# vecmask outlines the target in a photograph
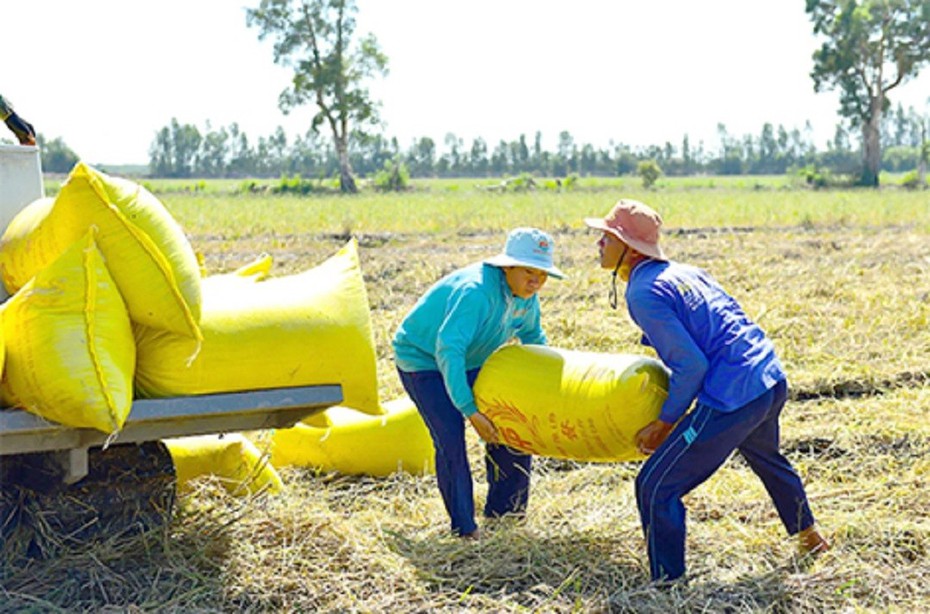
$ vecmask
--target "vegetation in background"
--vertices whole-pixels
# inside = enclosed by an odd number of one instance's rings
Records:
[[[60,137],[48,140],[40,133],[37,137],[37,142],[40,152],[42,168],[44,172],[53,173],[68,173],[80,159],[75,152],[68,147]]]
[[[930,61],[930,0],[806,0],[806,10],[814,24],[814,33],[822,35],[826,40],[814,54],[814,68],[811,74],[815,90],[838,88],[840,92],[840,115],[862,131],[864,163],[859,183],[868,186],[878,186],[881,161],[881,120],[890,105],[887,93],[918,73],[920,68]]]
[[[282,176],[277,185],[272,186],[271,192],[275,194],[290,194],[305,195],[314,191],[314,184],[311,180],[302,178],[299,174],[290,177]]]
[[[372,185],[376,190],[385,191],[399,191],[407,189],[410,184],[410,176],[405,164],[400,159],[385,161],[384,169],[375,174],[372,180]]]
[[[602,177],[635,176],[638,162],[654,159],[667,177],[795,174],[796,170],[812,164],[828,169],[834,176],[856,176],[862,160],[847,131],[840,126],[825,150],[818,151],[803,131],[765,123],[758,135],[732,136],[723,125],[717,126],[722,149],[718,152],[691,146],[686,135],[680,148],[669,144],[634,149],[621,143],[606,149],[577,143],[568,132],[561,132],[558,149],[550,152],[542,147],[542,134],[537,132],[530,147],[522,134],[514,142],[501,141],[492,149],[482,138],[476,138],[470,148],[452,134],[447,135],[443,153],[430,138],[416,139],[406,151],[397,141],[380,135],[353,133],[349,153],[352,169],[369,178],[382,171],[386,162],[399,159],[406,165],[411,178],[502,177],[528,174],[538,177]],[[180,124],[175,119],[158,133],[150,153],[150,170],[154,177],[244,177],[264,178],[300,174],[305,177],[329,177],[338,172],[338,159],[330,142],[312,131],[290,142],[280,127],[273,135],[253,141],[234,124],[202,133],[196,126]],[[882,170],[902,173],[918,167],[930,119],[911,108],[906,113],[900,106],[882,120],[885,143]],[[197,134],[195,139],[185,138],[187,134]]]
[[[270,38],[274,41],[274,62],[293,69],[294,73],[290,88],[284,91],[279,98],[279,105],[284,114],[307,103],[316,104],[317,111],[310,124],[314,133],[325,123],[331,132],[340,171],[340,187],[343,192],[357,192],[349,155],[349,139],[351,130],[378,123],[377,106],[364,86],[366,80],[375,75],[386,74],[388,58],[380,51],[376,38],[371,34],[353,44],[356,6],[354,0],[261,0],[259,8],[247,10],[247,24],[259,28],[259,40]]]
[[[662,170],[655,160],[650,159],[642,161],[637,165],[637,174],[641,179],[644,188],[648,189],[652,187],[662,174]]]

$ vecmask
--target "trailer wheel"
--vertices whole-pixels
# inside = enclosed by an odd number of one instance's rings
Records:
[[[65,484],[62,478],[63,471],[52,455],[43,453],[25,454],[2,457],[0,468],[0,545],[6,554],[11,549],[29,557],[46,558],[55,556],[63,550],[113,538],[137,534],[168,525],[170,521],[176,493],[175,471],[168,448],[159,440],[137,444],[115,444],[105,449],[91,448],[88,452],[88,475],[74,484]]]

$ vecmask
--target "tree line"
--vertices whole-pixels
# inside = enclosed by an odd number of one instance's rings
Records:
[[[449,132],[441,145],[428,136],[415,139],[405,148],[396,139],[377,134],[351,133],[348,154],[352,169],[361,176],[371,176],[391,165],[403,164],[411,177],[499,177],[528,173],[545,177],[631,175],[641,161],[656,161],[664,174],[675,176],[699,174],[726,175],[780,174],[811,166],[836,174],[853,174],[862,165],[862,154],[854,136],[842,126],[836,126],[834,137],[819,151],[812,142],[810,126],[800,129],[765,123],[757,134],[732,135],[722,123],[717,126],[719,145],[711,149],[703,142],[693,143],[686,134],[679,143],[635,147],[618,142],[603,147],[577,142],[567,130],[559,134],[555,151],[542,147],[543,133],[490,143],[479,137],[469,143]],[[183,178],[191,177],[224,178],[299,176],[307,178],[330,178],[339,172],[339,155],[330,139],[313,130],[290,140],[280,126],[273,134],[252,139],[235,123],[225,127],[201,129],[174,119],[158,131],[150,147],[149,173],[152,177]],[[885,136],[882,170],[897,172],[917,169],[930,126],[930,117],[899,106],[885,117],[882,132]]]

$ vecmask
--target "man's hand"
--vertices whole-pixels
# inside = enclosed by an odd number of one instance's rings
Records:
[[[642,454],[651,455],[665,440],[674,427],[674,425],[663,421],[658,418],[639,431],[636,435],[635,439],[637,447]]]
[[[499,435],[497,429],[489,418],[480,412],[477,412],[469,417],[470,422],[480,436],[486,443],[495,444],[499,443]]]
[[[14,111],[6,118],[5,123],[18,139],[21,145],[36,145],[34,127],[19,116]]]

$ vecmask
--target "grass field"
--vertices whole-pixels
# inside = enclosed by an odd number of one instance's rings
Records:
[[[383,479],[350,477],[299,470],[283,471],[288,493],[234,500],[210,480],[182,500],[176,518],[164,533],[106,543],[50,561],[6,562],[0,570],[0,611],[491,612],[851,612],[924,611],[930,601],[930,384],[930,194],[900,190],[812,192],[772,182],[719,186],[668,183],[646,193],[634,182],[591,185],[572,192],[497,193],[461,181],[430,184],[405,194],[299,198],[232,195],[224,190],[166,191],[162,200],[187,232],[211,274],[230,270],[266,252],[273,256],[276,276],[308,269],[332,254],[351,236],[358,236],[375,337],[381,400],[401,395],[389,347],[391,334],[416,299],[441,274],[498,252],[509,227],[532,224],[552,231],[557,241],[557,261],[570,278],[549,283],[542,292],[544,324],[553,346],[607,352],[648,353],[624,310],[611,311],[607,302],[609,274],[596,268],[596,235],[583,229],[582,217],[601,215],[621,196],[640,198],[661,211],[667,224],[663,244],[671,257],[709,269],[771,335],[789,373],[793,393],[782,420],[784,449],[805,480],[816,517],[835,547],[816,561],[799,559],[759,481],[737,458],[688,497],[690,584],[663,591],[650,586],[633,493],[637,464],[593,464],[537,459],[527,521],[490,525],[480,543],[463,543],[446,535],[447,520],[432,478],[399,474]],[[479,510],[485,491],[479,441],[469,433]]]

